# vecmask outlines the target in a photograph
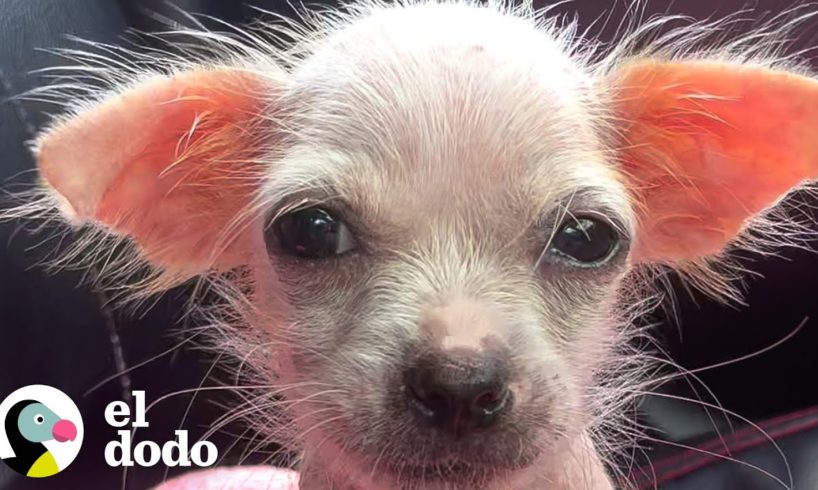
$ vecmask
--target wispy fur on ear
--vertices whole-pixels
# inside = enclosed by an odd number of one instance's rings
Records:
[[[598,52],[599,57],[592,64],[596,79],[602,81],[601,90],[616,105],[616,87],[605,85],[605,81],[613,79],[622,67],[645,60],[658,63],[721,63],[728,66],[762,69],[810,78],[814,75],[802,52],[794,52],[792,48],[802,31],[816,19],[818,11],[813,3],[796,6],[768,19],[760,19],[751,11],[741,11],[724,18],[696,22],[686,17],[665,15],[643,20],[640,12],[646,5],[640,2],[633,8],[633,16],[625,19],[616,38],[609,48]],[[744,263],[754,257],[775,255],[787,247],[811,249],[816,237],[816,228],[812,211],[815,205],[815,187],[809,180],[815,176],[808,176],[801,184],[782,194],[760,213],[748,217],[740,233],[717,253],[669,263],[641,264],[638,275],[652,282],[669,267],[675,270],[686,284],[718,300],[737,303],[742,301],[743,280],[752,273]],[[613,112],[601,117],[614,145],[614,158],[621,158],[622,145],[631,144],[621,130],[630,123],[621,119],[621,114]],[[645,204],[635,197],[632,205],[638,210]]]

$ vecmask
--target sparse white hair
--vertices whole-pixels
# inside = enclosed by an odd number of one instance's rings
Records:
[[[338,9],[304,10],[296,21],[266,12],[267,19],[245,29],[223,23],[224,33],[211,30],[196,18],[189,16],[163,34],[132,33],[129,47],[78,40],[79,48],[53,50],[70,64],[40,70],[54,83],[21,95],[20,99],[48,101],[63,109],[52,124],[59,124],[152,78],[165,77],[193,69],[230,67],[268,78],[286,72],[306,80],[316,76],[316,58],[344,42],[347,29],[380,28],[365,22],[377,15],[405,16],[425,7],[439,9],[441,22],[453,29],[435,32],[426,42],[463,35],[466,29],[472,37],[498,38],[497,42],[527,41],[510,50],[521,58],[546,55],[571,75],[570,83],[582,82],[588,92],[568,94],[579,98],[576,117],[592,116],[586,130],[606,135],[605,141],[617,141],[617,115],[610,113],[604,81],[628,60],[646,57],[661,59],[715,59],[811,74],[798,53],[788,52],[791,34],[816,12],[811,6],[796,7],[744,33],[751,23],[743,11],[725,19],[697,22],[674,15],[643,20],[641,2],[623,20],[614,41],[607,45],[580,31],[577,21],[549,15],[552,9],[536,12],[530,3],[515,5],[498,2],[403,0],[395,3],[367,0]],[[772,255],[783,246],[807,247],[814,233],[802,192],[748,222],[742,235],[722,254],[688,263],[644,266],[631,272],[619,294],[619,310],[609,352],[594,369],[595,384],[587,395],[593,413],[592,436],[608,461],[627,456],[639,438],[639,430],[629,418],[632,406],[662,367],[635,346],[652,342],[646,327],[633,327],[634,321],[661,303],[661,295],[650,286],[672,266],[692,285],[722,300],[741,301],[737,283],[745,270],[734,257],[739,250]],[[204,320],[203,332],[218,349],[228,353],[237,375],[236,392],[243,403],[216,425],[242,416],[263,437],[257,444],[275,441],[291,444],[298,434],[278,408],[287,405],[287,393],[300,387],[279,384],[264,367],[273,364],[271,347],[297,333],[288,328],[270,338],[246,327],[244,312],[252,309],[248,297],[254,287],[252,275],[245,267],[227,272],[205,272],[197,279],[200,293],[213,290],[224,301],[201,309],[193,298],[191,311]],[[127,238],[115,237],[95,223],[75,223],[83,228],[70,250],[48,260],[51,267],[95,268],[97,286],[118,289],[121,299],[141,302],[189,277],[172,277],[143,263]],[[221,250],[245,227],[276,203],[307,188],[325,185],[317,176],[337,175],[336,179],[378,179],[376,174],[349,175],[360,170],[347,162],[348,156],[308,144],[266,150],[266,159],[304,161],[266,176],[264,189],[223,232]],[[16,197],[21,204],[0,212],[0,220],[25,218],[44,228],[67,221],[61,201],[50,190],[39,187]],[[454,25],[444,9],[465,6],[502,14],[509,36],[485,31],[486,25]],[[624,201],[619,196],[599,191],[597,198],[613,208],[638,209],[639,203]],[[308,107],[331,125],[332,107]],[[295,127],[282,128],[292,140],[311,141]],[[618,148],[599,147],[589,150],[615,160]],[[371,112],[366,115],[376,121],[390,116]],[[416,36],[416,32],[392,32],[391,36]],[[284,401],[271,398],[270,387],[283,396]],[[393,155],[396,150],[384,145],[378,149]],[[533,117],[528,114],[507,114],[507,118]],[[469,251],[444,251],[470,257]],[[540,138],[532,132],[519,138]],[[548,37],[548,45],[533,42]],[[633,230],[634,221],[623,224]],[[585,181],[596,177],[584,174]]]

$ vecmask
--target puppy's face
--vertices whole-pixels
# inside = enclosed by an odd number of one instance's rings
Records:
[[[264,192],[270,205],[264,235],[269,260],[255,275],[268,278],[267,294],[285,291],[292,326],[282,356],[288,356],[285,383],[315,382],[291,394],[304,400],[293,409],[317,452],[340,453],[342,471],[369,475],[375,465],[380,478],[461,481],[465,488],[476,488],[477,482],[506,477],[536,462],[555,465],[556,451],[590,421],[586,392],[616,319],[612,301],[626,267],[633,219],[625,190],[615,175],[592,117],[594,95],[585,75],[561,52],[554,39],[532,33],[524,23],[482,10],[452,9],[471,26],[460,34],[435,34],[421,42],[410,34],[426,20],[421,10],[402,17],[383,15],[340,35],[296,74],[288,98],[297,128],[290,151],[275,165]],[[518,49],[529,44],[545,54],[538,64]],[[380,46],[371,50],[354,48],[370,41],[377,30]],[[497,28],[522,39],[514,41],[497,34]],[[440,27],[447,22],[450,12],[441,9]],[[280,325],[258,325],[279,331]]]

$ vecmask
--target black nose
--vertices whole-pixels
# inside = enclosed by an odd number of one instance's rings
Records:
[[[407,399],[410,411],[424,425],[451,431],[458,435],[469,429],[489,426],[497,422],[512,405],[512,396],[508,387],[508,368],[505,362],[496,357],[473,354],[461,355],[431,355],[419,358],[413,364],[405,373],[405,384]]]

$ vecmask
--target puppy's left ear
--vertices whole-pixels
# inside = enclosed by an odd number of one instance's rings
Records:
[[[38,168],[47,190],[60,201],[63,214],[75,223],[92,223],[115,235],[130,237],[149,262],[178,277],[194,275],[210,269],[227,269],[245,263],[249,234],[234,233],[227,242],[226,233],[256,197],[267,168],[263,159],[278,139],[273,121],[280,109],[275,102],[283,87],[284,75],[254,73],[247,70],[230,68],[199,68],[171,75],[159,76],[134,84],[63,120],[41,135],[36,146]]]
[[[624,137],[619,153],[622,173],[636,203],[640,219],[633,254],[637,262],[676,264],[694,261],[721,252],[730,241],[736,238],[751,218],[775,204],[794,187],[818,176],[818,81],[799,75],[761,67],[709,61],[668,62],[636,61],[621,68],[610,81],[615,91],[616,128]]]

